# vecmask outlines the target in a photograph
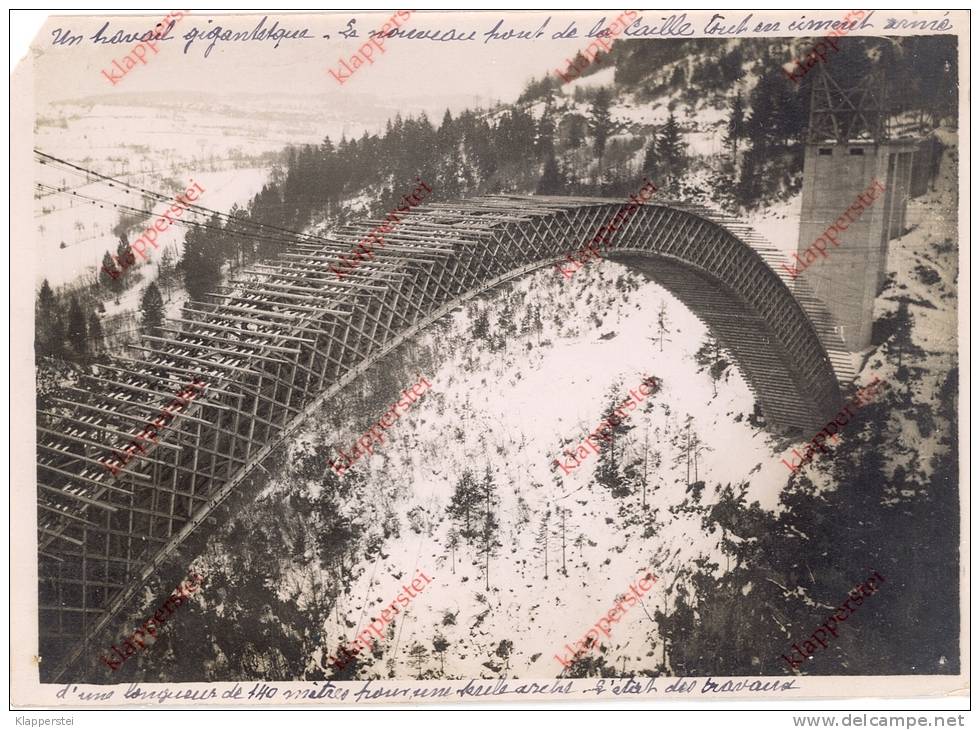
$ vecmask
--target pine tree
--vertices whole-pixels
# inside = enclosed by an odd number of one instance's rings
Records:
[[[55,297],[47,279],[45,278],[42,283],[38,296],[38,305],[41,315],[48,316],[54,311],[56,303]]]
[[[519,109],[513,109],[501,116],[497,127],[493,136],[495,149],[499,158],[506,164],[519,166],[523,168],[529,160],[535,159],[535,139],[537,126],[533,117],[528,113]]]
[[[447,508],[449,515],[458,522],[463,521],[462,535],[469,540],[474,534],[471,528],[471,518],[475,505],[480,500],[481,495],[473,473],[467,469],[463,473],[457,483],[450,504]]]
[[[533,330],[533,314],[530,306],[524,306],[524,314],[521,319],[520,330],[520,335],[525,339]]]
[[[142,297],[140,306],[141,316],[141,328],[145,334],[158,335],[164,319],[164,309],[163,300],[159,290],[155,283],[150,283],[145,289]]]
[[[696,501],[699,497],[704,485],[699,478],[698,463],[700,456],[708,449],[692,427],[694,420],[693,415],[688,415],[685,421],[685,428],[681,443],[681,451],[674,463],[679,464],[682,460],[686,461],[686,477],[687,491],[693,491]]]
[[[537,186],[536,193],[540,195],[560,195],[564,190],[564,179],[558,163],[553,153],[547,159],[545,163],[542,175]]]
[[[168,288],[171,283],[177,267],[177,256],[175,246],[168,246],[163,249],[158,266],[158,280],[160,284]]]
[[[753,136],[749,134],[750,145],[743,156],[735,189],[735,200],[741,207],[750,207],[760,199],[763,189],[763,176],[760,171],[765,167],[767,152]]]
[[[776,192],[785,184],[786,152],[794,152],[794,166],[802,166],[802,142],[807,119],[802,99],[809,89],[811,77],[807,77],[799,90],[783,76],[762,74],[748,98],[744,138],[748,144],[742,157],[736,189],[737,202],[746,208],[755,205],[768,193]],[[859,73],[853,68],[852,72],[859,78]]]
[[[607,141],[613,130],[613,125],[610,113],[611,96],[608,90],[601,88],[596,94],[590,109],[589,128],[594,140],[593,150],[596,155],[601,158],[605,150]]]
[[[698,468],[699,460],[704,452],[709,449],[699,437],[696,431],[690,431],[690,447],[694,469],[694,477],[695,483],[700,482]]]
[[[67,331],[66,317],[62,312],[58,312],[53,318],[52,337],[52,341],[55,346],[54,354],[61,356],[67,355],[66,343]]]
[[[619,446],[634,427],[627,416],[621,416],[622,411],[616,413],[617,405],[621,400],[617,391],[611,391],[609,395],[611,401],[606,413],[605,420],[610,424],[604,435],[609,441],[603,443],[595,469],[595,481],[608,489],[613,497],[622,498],[629,496],[632,492],[632,486],[638,480],[637,463],[626,460],[625,448]]]
[[[642,169],[643,173],[651,180],[656,180],[660,171],[660,162],[657,149],[658,145],[658,136],[654,134],[647,146],[644,157]]]
[[[547,159],[553,156],[555,152],[554,144],[555,132],[554,111],[550,103],[545,108],[540,119],[538,120],[535,144],[535,151],[539,159]]]
[[[136,261],[135,255],[125,233],[120,235],[120,241],[117,247],[116,259],[118,263],[118,267],[120,271],[124,271],[125,269],[134,265]]]
[[[495,652],[496,656],[504,661],[504,670],[507,671],[510,669],[509,663],[509,659],[512,653],[513,647],[513,642],[506,639],[502,639]]]
[[[124,285],[121,279],[123,272],[116,267],[115,261],[109,251],[106,251],[102,260],[102,265],[98,276],[100,284],[106,286],[112,291],[117,294],[121,291]]]
[[[587,122],[584,116],[577,113],[570,113],[563,118],[567,128],[568,142],[568,147],[572,149],[576,149],[582,145],[585,139],[585,134],[587,130]]]
[[[199,300],[203,298],[205,294],[213,290],[220,280],[220,260],[211,244],[211,237],[213,233],[208,230],[195,228],[188,231],[185,237],[184,252],[181,264],[184,272],[185,284],[191,299]]]
[[[500,343],[499,346],[501,349],[505,346],[507,341],[517,335],[517,325],[515,321],[515,308],[510,297],[506,297],[502,305],[499,310],[495,327],[496,335],[495,339]]]
[[[890,350],[897,354],[897,367],[902,369],[906,355],[915,351],[912,336],[912,316],[909,309],[907,300],[901,300],[894,319],[894,329],[889,346]]]
[[[442,635],[437,633],[433,639],[433,648],[440,658],[440,672],[443,676],[445,674],[444,665],[444,655],[449,646],[448,640]]]
[[[243,236],[244,222],[248,217],[248,213],[234,203],[228,213],[229,219],[224,228],[224,233],[227,241],[226,247],[232,260],[238,268],[244,266],[248,260],[247,253],[252,249]],[[165,248],[161,258],[161,271],[163,271],[163,258],[168,256],[167,268],[175,273],[178,267],[177,247],[175,246]],[[329,200],[325,197],[332,184],[328,182],[324,182],[322,205],[325,212],[329,210]]]
[[[680,90],[685,83],[686,79],[686,71],[683,63],[677,65],[671,75],[669,86],[675,90]]]
[[[459,137],[457,133],[452,115],[448,107],[445,112],[437,134],[440,150],[444,152],[458,142]]]
[[[72,296],[69,309],[67,337],[76,354],[83,355],[87,353],[87,334],[86,319],[81,307],[75,297]]]
[[[36,342],[35,346],[39,355],[60,356],[63,350],[64,329],[63,324],[55,296],[46,278],[38,294],[37,309],[35,320],[36,333],[35,338]]]
[[[447,547],[449,547],[451,551],[452,569],[452,574],[455,574],[455,557],[456,551],[459,546],[459,532],[453,527],[451,527],[447,534]]]
[[[359,653],[352,652],[343,643],[339,643],[334,654],[328,657],[325,650],[321,662],[321,666],[331,671],[330,676],[336,680],[354,680],[363,662]]]
[[[471,337],[476,340],[488,343],[492,343],[492,339],[490,333],[490,326],[488,309],[483,307],[471,325]]]
[[[664,177],[671,181],[676,181],[683,177],[686,164],[685,160],[686,152],[679,126],[673,113],[671,113],[660,135],[657,147],[658,158],[664,167]]]
[[[540,347],[541,341],[541,336],[543,332],[543,320],[541,316],[541,308],[539,304],[535,304],[533,308],[533,316],[532,323],[534,330],[537,334],[537,342]]]
[[[88,325],[88,337],[93,351],[100,352],[103,347],[103,330],[98,315],[93,312],[89,314]]]
[[[732,164],[736,164],[738,149],[740,141],[744,138],[746,130],[746,124],[744,106],[740,91],[736,95],[732,103],[732,107],[727,126],[727,130],[724,141],[730,147],[732,158]]]
[[[481,549],[485,557],[485,570],[486,590],[490,590],[489,579],[490,559],[501,545],[497,538],[499,527],[499,522],[494,513],[499,501],[496,492],[496,486],[489,465],[487,465],[481,489],[485,498],[485,510]]]
[[[462,194],[466,181],[465,166],[461,145],[461,131],[447,108],[437,134],[438,178],[437,184],[441,194],[448,198],[456,198]]]

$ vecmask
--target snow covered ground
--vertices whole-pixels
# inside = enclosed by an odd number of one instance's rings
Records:
[[[36,278],[38,286],[45,277],[53,287],[66,284],[80,277],[91,282],[100,268],[106,250],[115,255],[120,240],[112,231],[119,221],[119,209],[114,207],[111,201],[131,207],[140,208],[140,200],[131,196],[107,196],[107,189],[104,183],[73,185],[71,180],[65,180],[80,196],[100,198],[102,202],[79,201],[59,194],[47,196],[36,202],[36,247],[38,251]],[[234,204],[244,205],[258,192],[266,181],[268,172],[263,169],[250,168],[213,171],[205,169],[187,169],[181,181],[186,187],[178,187],[151,174],[142,174],[120,178],[129,184],[155,190],[163,194],[182,194],[191,179],[199,182],[205,189],[198,202],[209,208],[226,211]],[[139,260],[138,268],[154,266],[164,246],[176,245],[178,258],[181,253],[186,228],[177,224],[161,234],[157,241],[162,249],[151,253],[151,264]],[[138,237],[141,230],[152,226],[154,216],[148,215],[131,230],[130,241]],[[167,205],[160,203],[151,209],[158,215],[167,210]],[[143,271],[143,276],[151,281],[156,276],[149,271]],[[123,275],[130,276],[134,269],[129,267]]]
[[[378,648],[380,659],[362,655],[359,676],[408,677],[419,673],[443,676],[553,678],[563,670],[558,660],[647,570],[661,578],[637,607],[629,610],[594,654],[622,672],[653,670],[663,660],[653,610],[670,612],[676,594],[674,582],[688,564],[705,556],[726,570],[718,534],[706,532],[689,492],[684,445],[686,419],[705,448],[698,461],[698,478],[706,483],[700,506],[709,508],[718,499],[717,485],[746,486],[746,499],[774,512],[789,476],[777,440],[749,424],[753,396],[734,367],[726,371],[714,396],[711,378],[693,356],[708,335],[703,325],[666,291],[613,261],[589,264],[569,282],[547,268],[472,301],[426,333],[412,351],[435,353],[431,373],[432,391],[387,433],[388,442],[356,465],[368,485],[348,514],[377,537],[384,514],[393,514],[400,528],[385,538],[371,560],[362,559],[323,632],[322,645],[329,657],[338,643],[352,641],[420,568],[435,580],[394,622]],[[908,234],[890,243],[888,272],[898,278],[878,299],[878,316],[897,307],[897,296],[912,300],[913,341],[925,350],[929,370],[911,384],[916,404],[933,403],[949,369],[955,365],[956,247],[953,149],[947,151],[937,191],[911,203]],[[661,468],[649,468],[648,511],[640,509],[640,491],[618,499],[594,480],[595,455],[568,476],[551,466],[564,446],[577,444],[602,418],[611,401],[621,402],[646,374],[658,377],[663,388],[630,414],[622,457],[642,461],[644,439],[661,458]],[[480,480],[488,467],[497,486],[500,548],[489,561],[489,578],[477,544],[449,545],[452,522],[447,512],[455,485],[466,468]],[[895,408],[885,422],[865,425],[883,431],[891,470],[901,466],[914,483],[926,485],[932,469],[916,452],[942,453],[938,432],[924,433],[911,413]],[[357,393],[347,392],[291,446],[290,462],[321,447],[346,445],[381,415],[366,407]],[[491,339],[513,311],[514,323],[538,303],[544,328],[509,338],[496,352],[472,337],[472,325],[485,310],[489,315]],[[888,343],[870,354],[858,382],[896,379]],[[794,223],[798,200],[753,221],[775,240]],[[817,489],[833,489],[829,459],[809,469]],[[661,302],[666,302],[669,330],[661,352],[653,326]],[[314,482],[300,486],[279,476],[267,496],[317,488]],[[432,652],[435,637],[444,636],[450,647],[441,657]],[[417,643],[429,651],[421,660],[408,654]],[[514,643],[509,657],[497,653],[503,639]],[[412,383],[412,372],[387,371]],[[563,545],[559,509],[566,509]],[[920,272],[916,266],[934,270],[938,279]],[[865,439],[869,434],[847,433],[846,438]],[[547,534],[547,578],[543,538]]]
[[[419,98],[411,108],[367,94],[353,94],[343,108],[324,94],[186,94],[176,98],[135,92],[61,101],[43,106],[37,113],[34,144],[41,151],[80,166],[166,195],[182,193],[192,178],[208,191],[199,202],[210,209],[227,212],[234,204],[245,205],[265,184],[273,161],[289,145],[320,144],[327,135],[334,141],[383,131],[385,123],[399,113],[417,113],[422,106],[434,119],[449,105],[457,108],[470,95],[437,94]],[[95,203],[48,191],[38,192],[35,204],[36,285],[46,278],[52,286],[67,284],[80,277],[91,281],[107,249],[114,253],[119,239],[112,231],[120,219],[113,202],[140,208],[140,199],[111,193],[105,186],[49,167],[36,166],[37,182],[101,200]],[[182,245],[183,230],[175,227],[166,233]]]
[[[388,670],[405,677],[411,673],[409,651],[415,642],[429,647],[438,632],[454,647],[444,657],[448,676],[499,676],[484,663],[503,665],[494,652],[505,637],[515,644],[509,660],[512,676],[553,678],[563,669],[553,655],[580,638],[646,570],[664,577],[613,629],[606,660],[628,670],[652,669],[661,656],[650,657],[651,640],[657,642],[653,611],[672,602],[665,590],[684,563],[714,550],[719,536],[704,534],[699,513],[677,510],[687,499],[687,465],[681,448],[685,419],[707,447],[698,462],[698,478],[709,484],[702,499],[710,505],[715,483],[749,482],[749,498],[772,510],[788,474],[775,455],[773,439],[747,423],[754,399],[739,374],[731,368],[714,395],[710,377],[693,359],[706,334],[704,326],[665,290],[614,262],[604,261],[578,272],[581,279],[566,281],[553,269],[544,269],[454,313],[449,332],[432,331],[422,346],[445,354],[429,377],[433,390],[388,432],[391,441],[357,463],[373,493],[363,499],[394,510],[403,529],[385,541],[381,552],[340,599],[339,622],[324,627],[325,647],[352,640],[399,590],[402,581],[420,569],[435,580],[395,622],[396,636],[381,643]],[[613,393],[619,402],[648,375],[657,376],[663,388],[630,413],[626,453],[642,462],[643,440],[663,460],[661,469],[649,468],[648,512],[640,510],[640,493],[619,500],[594,481],[595,455],[569,476],[551,466],[565,444],[576,443],[601,420]],[[491,560],[488,592],[482,554],[463,540],[454,557],[446,539],[452,524],[446,512],[456,482],[467,467],[480,479],[488,466],[498,487],[501,549]],[[465,342],[472,319],[488,307],[492,324],[505,303],[546,302],[543,333],[514,338],[498,353]],[[315,423],[293,446],[290,462],[317,444],[347,444],[381,414],[360,411],[356,398],[343,406],[350,429],[341,433]],[[666,301],[670,332],[661,352],[651,327],[661,303]],[[550,513],[547,580],[540,536],[546,513]],[[566,509],[564,558],[568,575],[561,573],[562,548],[558,508]],[[408,529],[409,513],[423,515],[421,532]],[[276,489],[288,491],[296,485],[281,482]],[[372,516],[361,515],[369,528]],[[439,666],[434,656],[427,668]]]

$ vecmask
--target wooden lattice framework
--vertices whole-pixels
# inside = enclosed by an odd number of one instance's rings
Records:
[[[40,644],[44,681],[60,680],[76,662],[95,663],[100,648],[92,642],[103,630],[126,631],[110,624],[168,557],[251,472],[302,425],[304,418],[385,354],[466,299],[505,280],[551,264],[590,241],[624,204],[604,199],[500,196],[415,207],[364,263],[340,280],[329,269],[380,221],[366,220],[340,228],[317,243],[297,243],[275,260],[253,266],[212,296],[213,302],[192,302],[140,348],[142,359],[118,357],[88,377],[73,399],[61,398],[38,412],[37,442]],[[734,356],[770,424],[781,429],[814,429],[841,406],[839,383],[851,380],[850,363],[830,323],[813,299],[790,289],[777,264],[782,259],[748,228],[708,210],[680,204],[648,202],[614,233],[611,257],[638,266],[672,290],[701,318]],[[98,462],[121,448],[193,377],[208,384],[142,454],[114,476]]]
[[[824,64],[820,64],[812,87],[808,142],[813,143],[830,143],[869,142],[880,144],[886,141],[889,136],[888,115],[884,73],[881,69],[871,69],[866,73],[835,76]]]

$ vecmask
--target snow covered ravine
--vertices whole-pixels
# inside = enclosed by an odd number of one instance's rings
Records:
[[[357,463],[357,501],[340,509],[364,531],[351,578],[331,588],[338,600],[323,625],[309,668],[327,665],[337,646],[354,640],[420,569],[434,581],[390,622],[371,653],[362,652],[353,677],[555,677],[564,670],[559,660],[649,570],[660,579],[635,607],[630,608],[591,654],[619,675],[670,670],[670,658],[659,638],[654,611],[670,614],[685,567],[704,557],[726,570],[719,533],[706,531],[701,516],[718,499],[718,486],[746,487],[746,500],[774,512],[790,475],[780,461],[785,444],[752,425],[753,397],[734,366],[726,369],[715,390],[707,367],[694,356],[709,337],[704,325],[664,289],[617,263],[604,260],[585,267],[570,281],[547,268],[481,296],[448,316],[337,398],[290,448],[288,463],[316,456],[326,463],[380,418],[386,404],[423,374],[433,389],[385,433],[387,441]],[[878,297],[877,316],[894,309],[896,296],[912,299],[913,339],[935,362],[935,376],[916,382],[916,401],[929,403],[956,359],[954,330],[956,259],[952,219],[955,147],[944,158],[938,191],[911,204],[908,234],[891,243],[888,270],[899,278]],[[554,461],[596,427],[612,402],[621,403],[648,374],[657,377],[663,388],[631,412],[617,458],[647,468],[647,511],[639,489],[617,497],[595,480],[599,457],[592,455],[569,475],[554,467]],[[488,469],[494,481],[499,547],[489,560],[489,578],[479,535],[467,542],[448,511],[458,481],[467,469],[481,483]],[[263,498],[277,500],[293,492],[318,493],[320,479],[297,481],[288,468],[270,481]],[[891,443],[924,438],[909,415],[896,409],[878,428]],[[889,363],[892,344],[865,353],[860,381],[895,378]],[[931,467],[897,447],[888,459],[926,485]],[[687,474],[686,423],[701,446],[696,476]],[[832,489],[827,461],[808,471],[818,489]],[[668,324],[661,348],[656,325],[662,302]],[[910,273],[918,265],[939,272],[937,282]],[[696,511],[693,493],[699,480],[705,483]]]
[[[720,577],[739,568],[731,546],[758,539],[745,522],[737,535],[712,508],[731,509],[733,493],[775,518],[794,509],[781,500],[792,477],[781,461],[790,444],[758,428],[753,397],[733,364],[718,366],[706,327],[666,290],[617,262],[592,261],[568,280],[549,267],[507,283],[466,303],[387,356],[321,408],[257,478],[255,490],[197,548],[189,547],[179,567],[191,564],[209,581],[164,646],[140,659],[141,672],[215,679],[321,679],[511,677],[542,680],[560,675],[635,676],[676,673],[670,652],[685,661],[673,621],[692,605],[693,578]],[[891,385],[876,417],[844,433],[840,451],[815,462],[792,484],[795,503],[803,513],[840,489],[835,468],[853,471],[872,447],[883,456],[882,478],[871,487],[878,505],[908,503],[913,510],[951,464],[947,398],[951,373],[956,366],[957,234],[954,224],[956,148],[950,139],[934,191],[910,203],[907,233],[889,244],[888,281],[876,302],[876,346],[860,355],[859,385],[877,376]],[[624,434],[566,475],[553,462],[578,444],[649,375],[662,386],[627,415]],[[432,388],[384,432],[385,441],[338,478],[328,464],[370,428],[422,376]],[[579,664],[567,670],[559,660],[650,571],[658,580]],[[329,666],[340,645],[349,645],[377,618],[387,621],[377,642],[341,672]],[[394,615],[383,615],[419,571],[433,580]],[[489,561],[483,548],[484,484],[489,475],[494,531]],[[473,530],[467,538],[459,494],[469,478],[479,494],[469,501]],[[909,308],[907,343],[889,319],[900,305]],[[698,605],[694,623],[713,618]],[[620,477],[607,477],[613,453]],[[665,648],[657,622],[672,639]],[[895,366],[902,355],[911,376]]]
[[[710,506],[716,484],[748,482],[748,497],[772,510],[788,474],[775,455],[774,439],[748,423],[754,399],[736,370],[728,368],[714,396],[711,377],[693,356],[707,336],[705,327],[665,290],[619,264],[601,260],[567,281],[550,267],[474,301],[425,335],[418,348],[435,354],[427,377],[433,389],[386,432],[386,443],[352,467],[363,475],[370,491],[359,501],[393,511],[401,528],[362,569],[323,629],[323,647],[353,640],[420,568],[435,580],[393,621],[394,636],[378,643],[384,659],[358,676],[416,676],[420,664],[407,653],[417,643],[431,651],[434,636],[443,635],[451,648],[421,664],[422,674],[444,665],[446,676],[498,676],[505,663],[496,653],[502,639],[513,642],[507,675],[552,678],[563,670],[555,656],[577,640],[648,570],[661,579],[638,605],[628,611],[605,640],[607,662],[627,671],[653,670],[661,659],[652,612],[671,605],[666,593],[679,567],[705,554],[715,554],[718,536],[705,534],[699,515],[677,509],[689,498],[685,452],[687,418],[702,447],[696,477],[708,483],[702,501]],[[594,481],[596,455],[566,476],[552,462],[596,427],[613,399],[621,404],[648,374],[656,377],[663,386],[629,414],[625,453],[642,465],[644,440],[648,445],[648,511],[640,518],[640,492],[619,499]],[[497,486],[500,549],[490,561],[489,590],[478,539],[451,549],[448,538],[452,523],[447,512],[456,483],[467,468],[481,481],[488,467]],[[313,423],[289,453],[291,463],[318,445],[346,448],[382,414],[344,396],[328,410],[345,414],[345,431]],[[542,331],[498,339],[506,345],[494,352],[467,334],[482,312],[489,312],[490,339],[510,323],[497,318],[508,311],[516,329],[534,304],[541,306]],[[669,326],[662,345],[653,335],[662,301]],[[296,489],[297,485],[281,479],[264,496]],[[564,512],[566,576],[562,571],[561,508]],[[547,580],[542,532],[548,531]],[[372,514],[359,517],[371,531]],[[406,372],[404,386],[416,380]]]

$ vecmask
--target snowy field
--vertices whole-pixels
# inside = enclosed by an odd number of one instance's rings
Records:
[[[38,286],[45,277],[52,286],[58,286],[82,277],[87,281],[94,281],[106,250],[115,255],[120,240],[112,231],[119,221],[119,211],[106,195],[107,187],[101,183],[83,184],[79,187],[70,185],[80,196],[99,197],[101,202],[82,201],[59,194],[51,195],[36,201],[36,227],[37,269],[35,278]],[[233,204],[244,205],[260,190],[267,178],[267,170],[251,168],[213,171],[202,169],[188,169],[180,182],[186,183],[186,187],[178,187],[151,175],[120,176],[125,182],[174,196],[183,193],[191,180],[199,182],[206,191],[197,202],[206,207],[226,212]],[[156,258],[165,246],[175,246],[179,257],[186,227],[175,225],[160,235],[157,242],[162,248],[156,252]],[[136,208],[140,206],[139,200],[129,196],[116,196],[111,199],[120,204]],[[147,215],[142,223],[135,226],[130,241],[139,236],[138,231],[152,226],[154,216]],[[163,202],[151,209],[158,215],[168,209]],[[132,275],[132,267],[124,275]],[[140,268],[147,265],[140,260]],[[151,251],[151,262],[155,258]]]

